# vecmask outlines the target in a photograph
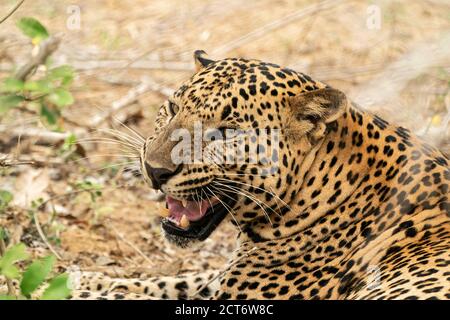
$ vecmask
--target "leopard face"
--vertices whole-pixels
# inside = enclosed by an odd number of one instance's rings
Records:
[[[301,73],[269,63],[259,61],[233,58],[216,61],[210,60],[202,50],[194,53],[197,72],[174,93],[162,106],[157,117],[155,134],[146,141],[141,153],[141,162],[144,178],[150,186],[165,193],[168,210],[162,222],[162,226],[168,239],[182,246],[194,241],[206,239],[226,217],[241,230],[251,230],[252,225],[264,223],[276,229],[284,212],[288,211],[293,190],[302,183],[302,173],[307,167],[327,130],[328,124],[333,122],[343,111],[346,105],[345,95]],[[187,147],[180,147],[180,136],[189,136]],[[201,158],[195,157],[196,150],[201,150]]]

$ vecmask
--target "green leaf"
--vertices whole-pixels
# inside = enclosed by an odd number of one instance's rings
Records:
[[[77,140],[76,136],[74,134],[70,134],[64,141],[64,142],[60,149],[61,152],[67,152],[72,150],[76,148],[75,147]]]
[[[19,269],[15,266],[11,264],[12,265],[6,265],[1,267],[0,270],[0,274],[2,274],[6,277],[10,279],[17,279],[20,277],[20,273]]]
[[[71,295],[70,282],[68,274],[61,274],[52,279],[48,287],[44,292],[41,298],[43,300],[59,300],[67,298]]]
[[[19,271],[14,265],[16,262],[21,261],[28,259],[29,255],[26,250],[24,243],[20,243],[8,249],[0,260],[0,274],[2,274],[8,278],[14,279],[19,277]]]
[[[64,89],[58,88],[53,91],[53,92],[49,94],[48,99],[50,101],[59,107],[62,107],[73,104],[74,100],[71,94],[71,93]]]
[[[21,92],[24,88],[24,82],[20,80],[13,78],[9,78],[5,79],[0,88],[0,91],[5,92],[12,93],[16,93]]]
[[[74,76],[74,71],[72,67],[68,65],[63,65],[49,70],[47,78],[53,81],[54,80],[61,80],[62,85],[66,86],[70,84],[73,80]]]
[[[45,27],[37,20],[33,18],[27,17],[20,19],[17,23],[18,28],[27,36],[31,38],[33,43],[37,44],[41,41],[49,37],[49,34]]]
[[[48,80],[39,80],[35,81],[29,81],[25,82],[24,87],[25,90],[41,94],[46,94],[50,93],[52,89],[52,85],[50,81]]]
[[[5,266],[3,265],[11,264],[28,259],[29,255],[26,250],[26,246],[22,243],[18,243],[10,248],[6,251],[2,258],[0,258],[0,266]]]
[[[13,199],[13,195],[11,192],[4,190],[0,190],[0,208],[5,208]]]
[[[8,110],[19,105],[25,99],[21,96],[17,96],[19,95],[11,94],[13,95],[0,96],[0,114],[6,113]]]
[[[22,294],[28,297],[43,283],[48,275],[51,271],[55,261],[55,256],[48,256],[44,258],[37,260],[30,264],[26,271],[23,274],[22,281],[21,279],[20,287]]]
[[[64,144],[65,145],[67,146],[67,150],[68,149],[72,146],[76,144],[77,140],[76,136],[73,134],[71,134],[65,139]]]
[[[43,103],[41,106],[40,115],[45,118],[50,125],[55,125],[59,116],[59,114],[54,110],[47,108]]]

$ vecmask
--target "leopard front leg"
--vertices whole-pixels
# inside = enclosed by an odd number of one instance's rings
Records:
[[[127,279],[119,278],[112,278],[101,273],[85,272],[74,274],[70,274],[74,284],[74,289],[72,299],[209,299],[214,296],[219,287],[217,278],[221,271],[216,270],[211,271],[191,273],[175,276],[161,276],[151,277],[145,280],[134,278]]]

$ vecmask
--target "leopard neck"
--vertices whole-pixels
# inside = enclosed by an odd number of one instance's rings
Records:
[[[329,126],[328,132],[320,143],[320,147],[312,150],[305,156],[296,180],[285,193],[291,197],[285,200],[290,209],[283,212],[281,217],[274,212],[270,213],[272,224],[265,219],[261,219],[245,232],[245,236],[254,241],[280,239],[300,233],[317,240],[325,237],[335,228],[339,228],[343,224],[348,225],[352,223],[353,217],[339,215],[339,211],[343,212],[346,207],[345,204],[350,197],[359,191],[361,185],[368,180],[371,164],[376,162],[376,152],[370,157],[371,149],[380,149],[381,134],[379,128],[373,126],[369,126],[371,133],[366,132],[367,128],[362,126],[362,119],[384,125],[384,121],[367,113],[349,104],[341,117]],[[369,143],[365,138],[367,135],[373,137]]]

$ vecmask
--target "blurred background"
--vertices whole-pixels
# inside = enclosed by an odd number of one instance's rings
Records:
[[[121,277],[144,277],[161,274],[174,274],[223,266],[234,246],[234,230],[225,224],[209,239],[193,250],[179,250],[163,241],[158,225],[158,195],[149,191],[132,169],[134,160],[135,130],[146,136],[152,132],[155,114],[166,97],[193,73],[192,51],[203,48],[214,60],[229,57],[255,58],[293,68],[342,90],[362,107],[408,128],[449,154],[450,80],[450,2],[445,0],[346,1],[272,0],[245,1],[167,0],[32,1],[0,0],[0,75],[0,226],[5,229],[7,243],[25,243],[36,257],[47,255],[50,251],[58,257],[57,267],[64,272],[68,267],[102,272]]]

